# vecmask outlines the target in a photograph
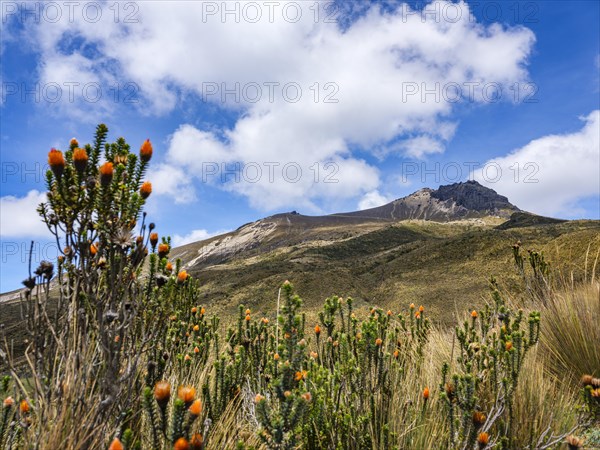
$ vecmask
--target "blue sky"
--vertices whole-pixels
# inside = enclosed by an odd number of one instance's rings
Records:
[[[66,148],[71,137],[90,143],[96,123],[107,123],[111,140],[123,135],[135,150],[148,137],[156,149],[149,178],[155,187],[146,208],[159,230],[181,243],[218,233],[277,212],[295,210],[307,214],[323,214],[375,206],[420,189],[474,178],[509,198],[517,206],[536,213],[566,218],[600,218],[599,2],[528,1],[524,2],[338,2],[227,2],[160,2],[82,3],[70,11],[68,3],[54,2],[52,9],[32,2],[24,12],[20,2],[2,2],[1,182],[0,236],[2,247],[0,290],[15,289],[25,276],[28,242],[37,240],[34,262],[55,257],[57,252],[35,214],[35,205],[43,199],[45,160],[50,147]]]

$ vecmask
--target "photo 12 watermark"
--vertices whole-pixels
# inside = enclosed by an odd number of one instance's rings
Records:
[[[82,21],[86,23],[99,23],[103,18],[118,23],[131,24],[140,22],[139,13],[139,3],[129,1],[99,2],[91,1],[29,2],[1,1],[0,5],[2,16],[2,25],[5,25],[11,21],[15,20],[21,23],[55,23],[66,21],[71,24]]]
[[[61,102],[72,103],[81,102],[93,104],[106,100],[116,103],[134,104],[140,102],[138,97],[140,90],[139,86],[133,82],[125,82],[103,85],[98,82],[61,81],[60,82],[33,83],[2,81],[0,95],[3,104],[12,101],[24,103],[42,103],[53,104]]]
[[[472,180],[479,179],[489,183],[495,183],[509,178],[515,183],[521,183],[530,184],[539,182],[540,165],[536,162],[521,162],[517,161],[507,166],[491,161],[485,163],[475,162],[422,162],[409,161],[400,163],[399,177],[402,183],[408,184],[415,180],[421,183],[450,184],[459,182],[468,179]]]
[[[330,184],[339,182],[337,176],[339,172],[339,165],[335,162],[316,162],[309,165],[292,161],[286,162],[265,161],[261,162],[234,162],[230,163],[220,162],[202,162],[200,174],[197,174],[203,183],[248,183],[252,184],[259,183],[268,183],[273,184],[282,180],[289,183],[298,183],[302,181],[309,181],[316,184],[321,183]]]
[[[18,263],[28,264],[31,256],[32,267],[44,261],[54,261],[62,254],[58,246],[55,242],[46,242],[46,243],[35,241],[21,241],[6,239],[0,239],[1,259],[1,264]]]
[[[472,81],[459,82],[433,83],[410,81],[400,83],[402,103],[414,102],[429,103],[457,103],[463,101],[470,103],[480,102],[485,103],[496,103],[504,99],[516,103],[538,103],[540,98],[536,97],[539,91],[538,85],[531,82],[516,82],[509,85],[492,81],[483,83]]]
[[[230,103],[247,103],[251,104],[263,101],[274,104],[278,99],[288,103],[298,103],[305,95],[315,103],[339,103],[338,95],[340,88],[336,82],[314,82],[306,84],[293,81],[286,82],[266,81],[261,83],[255,82],[248,82],[244,83],[238,82],[231,83],[221,82],[202,82],[201,89],[203,102]]]

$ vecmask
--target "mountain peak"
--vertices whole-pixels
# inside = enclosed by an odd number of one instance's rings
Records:
[[[424,188],[404,197],[382,206],[344,214],[348,216],[357,216],[365,218],[396,220],[419,219],[438,221],[448,221],[489,216],[509,217],[512,213],[520,210],[509,202],[508,198],[499,194],[495,191],[482,185],[474,180],[446,185],[441,185],[438,189]]]

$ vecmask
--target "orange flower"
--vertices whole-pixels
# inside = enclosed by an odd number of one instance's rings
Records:
[[[74,149],[75,148],[79,146],[79,144],[76,138],[72,138],[70,141],[70,148]]]
[[[375,343],[377,346],[381,346],[383,342],[381,338],[377,338],[375,341]]]
[[[511,341],[507,341],[505,344],[505,347],[506,351],[510,351],[513,347],[513,345]]]
[[[188,442],[185,438],[181,437],[175,443],[173,449],[176,450],[189,450],[190,447]]]
[[[318,353],[313,351],[311,351],[310,354],[311,358],[316,359],[318,357]]]
[[[285,391],[283,395],[285,395],[283,396],[287,398],[290,397],[292,395],[291,391],[287,390],[288,391]]]
[[[92,243],[89,248],[90,252],[91,255],[94,256],[96,255],[98,251],[97,246],[93,243]]]
[[[193,351],[194,351],[195,354],[198,354],[200,351],[199,347],[196,346]]]
[[[454,398],[455,390],[454,386],[452,383],[448,382],[445,386],[445,391],[448,398],[452,400]]]
[[[480,448],[484,448],[489,442],[489,435],[487,432],[483,432],[478,434],[477,441],[478,443]]]
[[[203,438],[201,434],[197,433],[192,436],[190,443],[190,446],[192,450],[201,450],[203,446]]]
[[[305,392],[307,393],[302,394],[302,397],[306,402],[310,402],[312,400],[312,396],[310,392]]]
[[[428,387],[425,387],[423,391],[423,398],[426,402],[428,400],[430,393],[430,391]]]
[[[388,310],[387,312],[387,316],[391,316],[393,314],[391,310]]]
[[[154,232],[150,234],[149,240],[152,246],[153,247],[155,247],[157,245],[158,241],[158,233]]]
[[[415,314],[415,318],[418,319],[422,318],[421,317],[420,311],[419,313],[418,310]]]
[[[172,263],[171,262],[167,262],[166,267],[165,265],[165,269],[169,272],[171,272],[173,269]]]
[[[265,323],[265,325],[269,323],[269,319],[264,317],[261,320],[264,325]]]
[[[65,160],[61,151],[54,148],[52,148],[48,155],[48,163],[55,176],[58,178],[60,178],[64,170],[65,164]]]
[[[484,424],[486,417],[484,413],[480,411],[476,411],[473,413],[472,420],[474,425],[478,427],[482,426]]]
[[[252,319],[251,318],[250,314],[247,314],[245,317],[245,321],[248,322]]]
[[[204,307],[202,307],[200,311],[200,314],[203,315],[204,315],[206,311]]]
[[[191,356],[188,354],[186,354],[184,358],[184,362],[185,360],[186,362],[191,361]]]
[[[168,382],[163,380],[156,383],[154,389],[154,396],[159,405],[166,405],[169,400],[171,392],[171,387]]]
[[[152,192],[152,185],[150,182],[146,181],[147,182],[144,182],[140,188],[140,194],[143,199],[147,199],[150,195]]]
[[[255,397],[255,403],[259,403],[263,401],[266,398],[260,394],[257,394]]]
[[[425,310],[424,306],[420,305],[422,306],[419,306],[419,312],[422,312],[420,313],[424,312],[424,308]]]
[[[113,176],[114,172],[113,163],[111,162],[106,162],[101,166],[99,170],[100,174],[100,181],[102,186],[107,186],[111,183]]]
[[[194,400],[190,407],[189,406],[188,410],[192,416],[199,416],[202,410],[202,404],[200,399],[195,399],[197,400]]]
[[[251,314],[251,310],[250,309],[246,309],[245,313],[246,315],[250,315]]]
[[[320,335],[321,331],[321,329],[319,325],[317,324],[314,329],[315,333],[317,336]]]
[[[149,139],[147,139],[142,145],[140,149],[140,159],[144,162],[146,163],[150,161],[151,157],[152,157],[153,151],[152,145]]]
[[[274,360],[278,361],[280,359],[280,355],[277,353],[275,353],[274,356]]]
[[[10,396],[6,398],[5,399],[3,402],[3,406],[4,408],[8,408],[12,407],[15,403],[14,399]]]
[[[188,276],[187,272],[184,270],[182,270],[178,273],[177,278],[177,282],[179,283],[183,283],[187,280]]]
[[[396,360],[399,356],[399,350],[396,349],[393,353],[394,358],[396,358]]]
[[[200,328],[199,325],[195,325],[193,328],[193,331],[197,331],[195,332],[199,331]]]
[[[73,160],[75,168],[80,172],[82,172],[86,167],[88,160],[88,155],[85,149],[79,148],[75,148],[73,152]]]
[[[108,449],[109,450],[124,450],[124,447],[120,440],[117,438],[115,438],[111,443]]]
[[[474,319],[478,317],[478,315],[477,311],[473,310],[471,313],[471,317],[474,318]]]
[[[178,389],[178,397],[189,407],[192,403],[194,400],[196,395],[196,391],[194,387],[190,386],[180,386]]]
[[[295,373],[295,380],[298,381],[302,380],[303,376],[302,372],[299,371]]]
[[[411,303],[409,307],[411,308],[409,309],[414,309],[415,308],[415,304],[413,303]]]
[[[198,313],[197,312],[197,307],[192,307],[191,309],[191,313],[194,314]]]
[[[162,243],[158,245],[158,254],[159,258],[161,258],[166,257],[169,252],[170,248],[168,244]],[[167,263],[167,267],[168,265],[170,263]],[[172,265],[171,268],[172,270]]]
[[[20,402],[20,410],[21,414],[26,414],[30,411],[30,407],[27,401],[25,399]]]

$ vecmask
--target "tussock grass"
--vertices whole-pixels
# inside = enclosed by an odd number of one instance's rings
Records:
[[[541,311],[545,319],[542,326],[541,350],[546,360],[546,367],[558,380],[565,380],[578,381],[582,374],[589,374],[600,377],[600,283],[595,281],[560,290],[552,293],[541,307]]]

